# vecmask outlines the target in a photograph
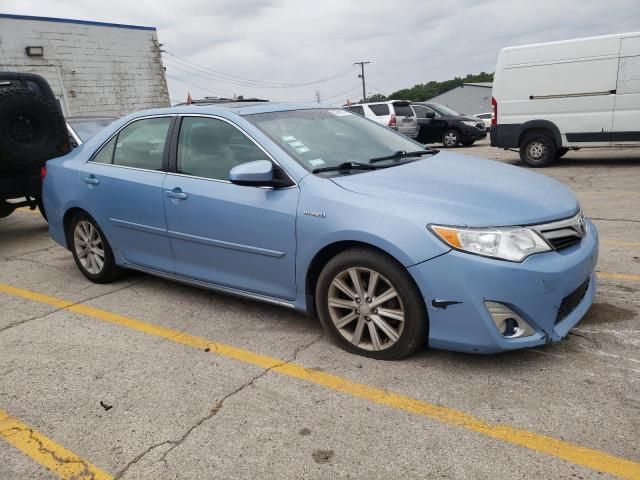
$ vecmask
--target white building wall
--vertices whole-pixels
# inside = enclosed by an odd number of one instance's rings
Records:
[[[0,16],[0,70],[36,73],[45,77],[60,100],[66,115],[114,115],[119,116],[141,109],[169,106],[169,97],[156,30],[151,27],[130,27],[53,19],[45,20]],[[31,57],[26,54],[26,46],[43,46],[44,57]]]

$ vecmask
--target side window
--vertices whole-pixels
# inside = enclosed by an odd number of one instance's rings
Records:
[[[177,172],[185,174],[219,180],[228,180],[230,170],[237,165],[251,161],[268,159],[267,155],[236,127],[222,120],[198,117],[186,117],[182,120],[177,149]]]
[[[118,134],[112,164],[117,165],[152,170],[163,170],[163,157],[167,134],[171,121],[171,117],[161,117],[136,121],[126,127]]]
[[[348,110],[357,114],[364,116],[364,110],[362,106],[351,106],[347,108],[349,109]]]
[[[413,105],[412,107],[415,113],[418,118],[427,118],[427,112],[429,111],[426,107],[417,105]]]
[[[373,112],[376,116],[380,116],[389,115],[390,112],[388,104],[374,104],[372,105],[368,105],[369,107]]]
[[[114,136],[108,143],[104,145],[97,155],[94,157],[92,161],[98,163],[111,164],[113,159],[113,155],[114,149],[116,142],[116,136]]]

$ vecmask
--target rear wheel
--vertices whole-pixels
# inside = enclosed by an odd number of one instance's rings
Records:
[[[542,132],[532,132],[525,135],[521,143],[519,151],[521,161],[526,164],[532,167],[542,167],[547,166],[557,158],[556,153],[557,149],[553,140],[550,136]]]
[[[77,266],[86,278],[96,283],[108,283],[118,278],[121,272],[115,262],[112,250],[105,236],[95,221],[85,213],[77,213],[69,224],[68,237],[73,256]]]
[[[425,345],[427,336],[427,314],[421,295],[404,267],[382,253],[368,248],[354,248],[341,253],[328,262],[319,277],[316,290],[316,306],[322,323],[337,345],[347,351],[376,359],[393,360],[409,356]]]
[[[449,148],[456,147],[460,142],[460,135],[458,131],[453,129],[449,129],[444,132],[441,140],[444,147]]]

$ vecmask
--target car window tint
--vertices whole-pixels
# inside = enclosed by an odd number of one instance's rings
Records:
[[[394,108],[396,116],[405,116],[410,117],[414,116],[414,112],[409,104],[394,104]]]
[[[163,170],[163,156],[168,129],[171,121],[171,117],[163,117],[136,121],[126,127],[118,134],[115,146],[115,153],[113,159],[113,164],[122,166],[153,170]]]
[[[210,118],[192,117],[187,117],[183,119],[178,141],[177,160],[177,169],[179,173],[220,180],[228,180],[230,170],[237,165],[251,161],[268,159],[267,155],[252,141],[236,127],[224,121]]]
[[[377,104],[373,105],[368,105],[369,107],[376,116],[380,116],[389,115],[389,108],[388,104]]]
[[[352,106],[347,108],[349,110],[360,115],[364,116],[364,110],[362,106]]]
[[[100,163],[111,164],[113,159],[113,155],[114,149],[116,142],[116,138],[115,136],[107,143],[103,147],[93,159],[92,162]]]

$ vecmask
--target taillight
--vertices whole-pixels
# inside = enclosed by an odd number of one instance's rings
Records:
[[[495,125],[497,124],[498,106],[497,101],[493,96],[491,101],[492,109],[491,125]]]
[[[45,166],[42,166],[40,170],[40,177],[42,182],[44,182],[46,175],[47,170]]]
[[[391,115],[388,127],[389,126],[396,126],[397,124],[396,116],[395,114],[391,114]]]

